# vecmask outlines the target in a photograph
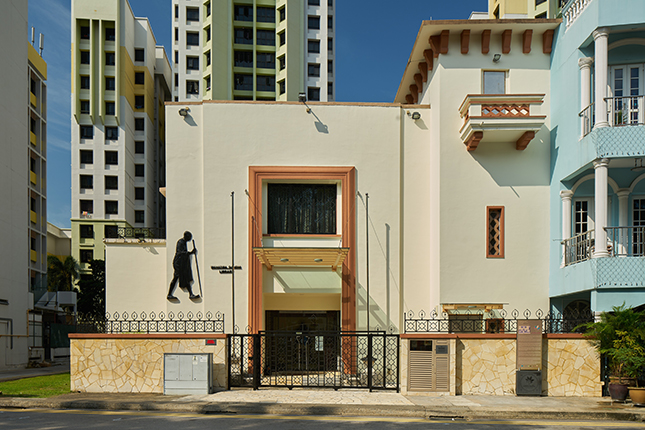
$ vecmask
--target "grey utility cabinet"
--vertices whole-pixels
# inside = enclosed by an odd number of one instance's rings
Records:
[[[164,394],[208,394],[212,392],[212,354],[208,353],[201,354],[181,353],[168,353],[164,355]]]

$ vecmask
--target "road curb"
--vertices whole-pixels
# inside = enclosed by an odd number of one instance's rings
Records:
[[[616,411],[598,411],[524,410],[502,409],[496,410],[465,407],[446,407],[436,408],[417,405],[358,405],[312,404],[248,403],[228,403],[160,401],[144,401],[138,402],[128,401],[82,400],[84,399],[68,400],[52,398],[37,399],[27,398],[0,398],[0,408],[26,409],[41,408],[58,409],[144,411],[209,414],[254,415],[277,415],[381,417],[421,418],[425,419],[502,420],[523,419],[528,420],[595,420],[644,422],[645,414],[624,410]]]

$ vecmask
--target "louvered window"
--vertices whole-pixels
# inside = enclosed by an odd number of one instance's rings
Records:
[[[336,234],[336,210],[337,184],[268,184],[268,234]]]
[[[487,237],[486,252],[488,258],[504,258],[504,209],[503,205],[498,207],[487,207]]]

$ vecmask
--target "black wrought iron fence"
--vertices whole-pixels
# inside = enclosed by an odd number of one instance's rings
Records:
[[[105,318],[91,318],[81,315],[76,315],[76,322],[77,332],[86,333],[109,333],[114,334],[137,333],[224,333],[224,314],[220,312],[213,313],[209,312],[204,313],[200,312],[175,313],[171,312],[166,313],[162,312],[120,313],[116,312],[112,314],[106,313]]]
[[[544,333],[562,333],[583,332],[579,325],[594,321],[594,314],[590,310],[566,312],[562,314],[556,313],[545,313],[539,309],[533,313],[530,309],[520,313],[518,310],[508,311],[502,309],[489,312],[479,311],[466,311],[456,314],[450,314],[446,312],[439,313],[435,311],[426,314],[423,310],[415,314],[412,310],[406,313],[404,319],[404,333],[517,333],[518,322],[530,319],[541,319]]]

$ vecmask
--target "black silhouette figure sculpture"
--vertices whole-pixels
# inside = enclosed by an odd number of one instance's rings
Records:
[[[189,294],[189,299],[198,299],[200,296],[193,293],[191,284],[193,280],[190,259],[190,255],[196,254],[196,248],[189,252],[187,249],[187,243],[192,239],[192,235],[189,231],[185,231],[182,238],[179,239],[176,246],[176,251],[173,262],[174,275],[169,288],[167,299],[172,301],[177,299],[173,294],[178,280],[179,282],[179,287],[183,290],[187,290]]]

